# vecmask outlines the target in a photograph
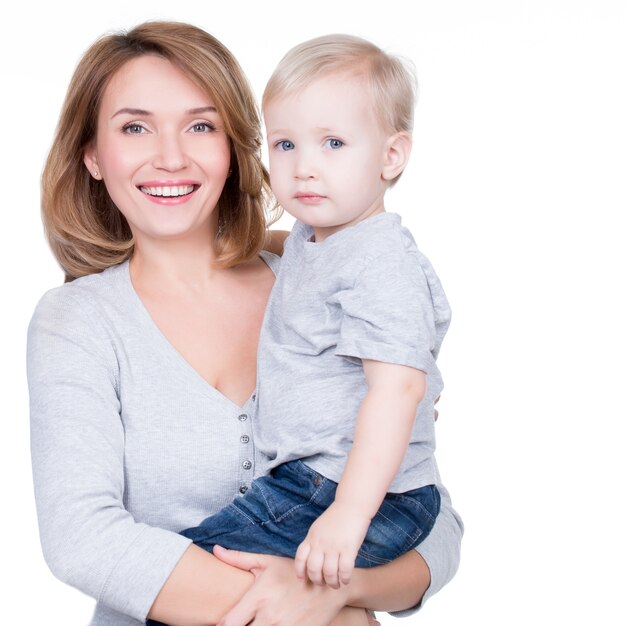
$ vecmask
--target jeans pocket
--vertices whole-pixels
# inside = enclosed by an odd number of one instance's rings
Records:
[[[278,522],[287,517],[292,515],[300,509],[307,506],[319,508],[319,515],[324,508],[318,506],[317,497],[324,484],[325,478],[299,461],[293,461],[274,468],[270,475],[261,477],[255,481],[273,521]]]

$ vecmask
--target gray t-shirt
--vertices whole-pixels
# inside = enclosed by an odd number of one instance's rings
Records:
[[[352,444],[356,415],[368,390],[362,365],[362,358],[417,368],[427,374],[427,393],[419,405],[406,456],[388,491],[403,492],[436,482],[433,404],[444,386],[435,360],[450,320],[450,309],[441,285],[429,261],[418,249],[413,238],[396,214],[382,213],[336,233],[319,243],[311,241],[312,228],[297,221],[286,242],[279,273],[269,301],[259,347],[258,417],[253,424],[258,460],[270,468],[297,458],[330,479],[339,481]],[[393,416],[383,416],[390,420],[389,428],[393,428]]]
[[[255,472],[251,423],[255,417],[252,398],[240,408],[201,378],[159,331],[133,288],[127,262],[96,275],[88,276],[49,291],[39,302],[28,329],[28,373],[31,408],[31,444],[35,493],[43,552],[50,569],[58,578],[98,600],[91,626],[140,626],[161,588],[190,542],[176,532],[193,525],[230,503],[251,480]],[[438,591],[457,571],[463,526],[442,486],[442,509],[430,534],[418,548],[431,570],[431,583],[426,598]],[[275,271],[280,259],[264,252],[263,257]]]

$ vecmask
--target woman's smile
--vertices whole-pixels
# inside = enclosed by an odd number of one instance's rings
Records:
[[[105,89],[99,114],[96,141],[85,151],[85,160],[91,171],[99,170],[112,200],[127,220],[139,249],[146,240],[185,240],[199,235],[208,241],[213,241],[217,224],[216,206],[230,171],[230,141],[224,130],[223,121],[212,99],[170,62],[157,56],[144,55],[128,62],[119,69]],[[151,210],[155,205],[163,207],[185,207],[184,211],[163,212]],[[170,88],[163,91],[164,79]]]
[[[151,181],[138,185],[138,189],[152,201],[164,205],[172,205],[184,203],[192,198],[201,185],[195,182],[187,181],[165,182]]]

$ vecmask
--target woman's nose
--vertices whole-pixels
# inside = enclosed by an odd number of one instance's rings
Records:
[[[158,137],[157,149],[155,154],[153,163],[156,168],[171,171],[177,171],[184,168],[187,164],[187,157],[184,148],[184,144],[181,138],[176,134],[163,134]]]

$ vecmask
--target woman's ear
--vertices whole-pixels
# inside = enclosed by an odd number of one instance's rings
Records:
[[[408,162],[412,146],[412,138],[407,132],[399,132],[389,137],[386,143],[382,177],[385,180],[389,181],[393,180],[402,173]]]
[[[93,178],[97,180],[101,180],[102,178],[98,164],[97,153],[95,146],[92,142],[85,149],[83,156],[83,161],[87,169],[93,177]]]

